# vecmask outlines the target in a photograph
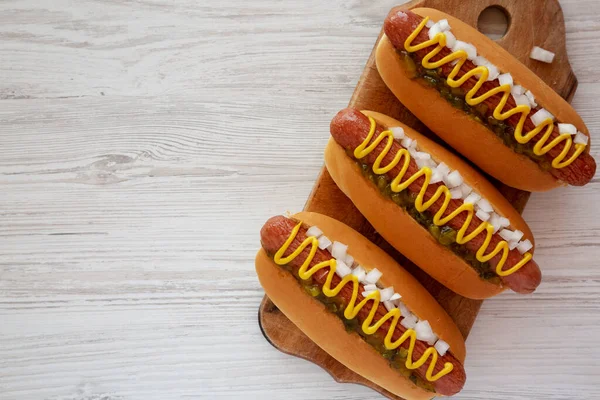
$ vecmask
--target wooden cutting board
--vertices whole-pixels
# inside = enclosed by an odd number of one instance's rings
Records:
[[[482,12],[489,7],[499,7],[507,14],[509,23],[506,35],[497,42],[531,69],[563,97],[570,101],[577,87],[577,80],[570,67],[565,45],[565,29],[563,13],[557,0],[416,0],[397,7],[399,9],[410,9],[418,7],[429,7],[438,9],[454,16],[475,27]],[[453,318],[466,340],[483,302],[467,299],[454,293],[434,280],[405,258],[380,237],[350,201],[336,186],[324,166],[305,205],[305,210],[325,214],[345,223],[364,235],[391,255],[423,284]],[[263,334],[271,344],[282,352],[306,359],[324,368],[338,382],[358,383],[372,388],[391,399],[400,399],[345,367],[319,348],[282,314],[265,295],[259,310],[259,321]],[[439,142],[437,138],[400,103],[384,84],[376,69],[373,49],[348,106],[376,111],[392,116]],[[495,182],[496,185],[521,213],[529,198],[529,193]],[[546,64],[529,59],[529,53],[534,44],[557,53],[553,64]],[[387,10],[382,10],[381,17],[383,23]],[[331,110],[333,116],[337,110]]]

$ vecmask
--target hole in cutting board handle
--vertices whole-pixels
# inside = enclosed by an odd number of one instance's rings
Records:
[[[511,19],[507,10],[500,6],[495,5],[485,8],[479,16],[477,26],[478,30],[493,40],[499,40],[504,37],[510,26]]]

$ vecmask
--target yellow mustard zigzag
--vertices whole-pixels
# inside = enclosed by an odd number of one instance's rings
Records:
[[[368,317],[363,321],[362,328],[363,332],[368,335],[374,334],[386,321],[391,320],[390,326],[384,340],[385,347],[389,350],[394,350],[401,346],[406,340],[410,339],[407,358],[405,364],[408,369],[413,370],[418,368],[425,364],[431,356],[431,361],[426,373],[426,379],[433,382],[450,373],[454,367],[452,363],[446,362],[443,369],[434,376],[433,373],[439,356],[437,350],[433,347],[429,347],[417,361],[413,362],[413,353],[416,340],[416,332],[412,329],[407,329],[398,340],[393,341],[393,335],[402,313],[398,308],[394,308],[378,321],[373,323],[374,318],[380,302],[380,291],[375,291],[362,300],[359,304],[356,304],[359,288],[359,282],[356,276],[351,274],[344,277],[336,287],[331,287],[336,268],[336,261],[333,257],[327,261],[319,263],[308,269],[318,249],[318,240],[315,236],[307,237],[297,249],[288,256],[283,256],[296,237],[302,224],[300,221],[295,227],[286,241],[274,256],[275,264],[284,265],[289,263],[301,254],[307,246],[311,246],[309,255],[303,263],[299,270],[300,279],[307,280],[321,269],[330,268],[322,291],[328,297],[335,297],[347,283],[352,282],[353,287],[352,296],[344,312],[344,317],[349,320],[354,319],[362,308],[366,306],[369,301],[373,301]]]
[[[509,84],[502,85],[486,92],[479,97],[475,97],[479,90],[487,80],[489,75],[489,69],[485,66],[478,66],[464,74],[460,79],[455,80],[468,57],[466,51],[462,50],[455,51],[436,62],[430,61],[446,47],[446,37],[445,33],[439,33],[432,39],[413,46],[412,43],[427,24],[430,17],[426,17],[405,41],[404,48],[410,53],[415,52],[436,45],[422,60],[423,67],[429,69],[436,69],[448,63],[458,61],[447,79],[447,83],[450,87],[457,88],[461,86],[472,77],[478,78],[478,82],[466,95],[467,104],[474,106],[497,94],[502,92],[502,99],[493,112],[493,117],[498,120],[505,120],[516,114],[522,113],[514,132],[514,138],[521,144],[527,143],[545,129],[545,133],[534,146],[534,153],[539,156],[543,155],[562,142],[566,142],[560,154],[553,159],[552,167],[556,169],[564,168],[572,163],[584,152],[586,144],[575,144],[575,150],[573,154],[568,160],[564,161],[573,145],[573,140],[571,135],[567,133],[560,135],[547,144],[554,129],[554,123],[552,119],[548,118],[535,128],[527,133],[523,134],[524,125],[531,109],[528,105],[519,105],[503,113],[503,111],[511,94],[511,88]]]
[[[415,201],[415,208],[422,213],[431,207],[440,197],[444,196],[444,202],[433,218],[434,225],[443,226],[463,212],[468,212],[464,223],[457,234],[456,240],[457,244],[464,244],[475,238],[480,233],[486,230],[486,238],[476,253],[477,259],[481,262],[487,262],[501,252],[502,256],[496,267],[495,273],[499,276],[507,276],[516,272],[532,258],[532,254],[528,252],[523,255],[523,259],[511,268],[505,271],[501,270],[509,255],[509,244],[504,240],[498,243],[495,249],[486,255],[489,246],[494,232],[494,227],[489,223],[484,221],[467,236],[466,232],[474,216],[474,206],[470,203],[464,203],[446,217],[442,217],[449,206],[452,196],[449,189],[444,185],[439,186],[429,200],[425,201],[425,195],[431,179],[432,171],[429,167],[424,166],[416,173],[403,182],[402,181],[409,167],[411,156],[409,152],[403,148],[395,154],[394,158],[385,168],[380,165],[391,149],[394,142],[393,133],[389,130],[384,131],[370,144],[376,129],[376,122],[373,118],[369,117],[371,125],[368,136],[354,151],[354,156],[358,159],[362,159],[373,151],[383,140],[388,139],[385,147],[376,159],[372,168],[373,172],[378,175],[385,174],[393,169],[403,160],[402,168],[391,183],[391,190],[396,193],[403,191],[423,175],[425,180]]]

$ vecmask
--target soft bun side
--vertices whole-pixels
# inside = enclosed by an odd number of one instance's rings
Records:
[[[293,275],[275,264],[262,248],[257,254],[255,264],[260,283],[271,300],[293,323],[321,348],[345,366],[396,395],[406,399],[431,399],[434,395],[416,386],[409,380],[401,376],[399,372],[391,367],[386,359],[356,334],[347,332],[340,318],[329,312],[322,303],[308,295],[296,280]],[[358,263],[369,269],[377,267],[383,274],[381,281],[385,286],[392,286],[403,296],[402,300],[419,318],[428,320],[436,334],[450,345],[450,351],[463,364],[466,353],[464,340],[458,328],[450,317],[420,283],[382,250],[353,229],[338,221],[323,215],[309,212],[303,212],[292,216],[311,226],[318,226],[330,240],[336,240],[348,245],[348,253],[352,255]]]
[[[402,208],[383,196],[362,174],[359,167],[334,140],[331,138],[325,150],[325,164],[331,176],[343,193],[351,199],[354,204],[380,234],[393,246],[431,275],[436,280],[460,295],[474,299],[483,299],[495,296],[504,290],[502,286],[491,283],[481,279],[475,270],[462,259],[450,250],[441,245],[416,221]],[[402,221],[402,223],[390,223],[390,221]]]
[[[460,153],[465,155],[486,172],[510,186],[523,190],[540,192],[547,191],[563,185],[548,172],[542,170],[534,161],[523,155],[514,152],[486,127],[472,119],[464,112],[455,108],[440,96],[436,89],[423,86],[419,81],[410,78],[403,63],[389,39],[384,35],[381,39],[376,50],[376,62],[379,73],[386,84],[394,94],[415,116],[421,120],[432,130]],[[461,127],[460,131],[455,130],[457,126]]]
[[[349,369],[396,395],[406,399],[421,400],[428,400],[434,397],[432,393],[418,387],[409,380],[403,377],[389,365],[387,360],[357,334],[351,334],[347,332],[341,320],[336,316],[326,310],[325,306],[307,294],[298,283],[292,275],[275,264],[267,255],[262,248],[256,256],[255,264],[259,280],[267,295],[280,310],[303,332],[322,349]]]
[[[406,135],[416,140],[420,149],[425,152],[429,153],[434,159],[445,163],[453,170],[459,171],[465,182],[484,198],[488,200],[493,207],[495,212],[510,220],[512,229],[517,229],[524,232],[524,238],[528,239],[533,243],[535,243],[533,235],[529,227],[524,219],[500,192],[482,175],[459,157],[430,139],[404,124],[386,115],[371,111],[362,111],[362,113],[375,119],[377,123],[387,128],[395,127],[399,126],[403,128]]]
[[[389,255],[358,232],[346,225],[332,218],[321,214],[308,212],[300,212],[292,217],[312,226],[318,226],[331,241],[335,240],[348,245],[348,253],[352,255],[357,263],[369,270],[376,268],[383,273],[381,281],[385,287],[392,286],[402,295],[402,300],[420,319],[429,321],[435,333],[442,339],[450,344],[452,354],[462,362],[464,362],[466,351],[464,340],[458,328],[452,319],[424,287],[408,272],[403,268]]]

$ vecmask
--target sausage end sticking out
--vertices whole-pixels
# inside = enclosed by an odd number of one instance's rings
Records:
[[[564,168],[556,169],[552,168],[548,171],[556,180],[575,186],[583,186],[590,182],[596,174],[596,163],[594,159],[589,153],[589,148],[572,163]],[[392,11],[387,17],[384,24],[384,32],[396,49],[403,49],[405,41],[424,18],[410,11]],[[549,162],[561,153],[565,144],[560,144],[545,154]],[[416,38],[415,43],[419,43],[429,40],[428,33],[429,28],[424,28]],[[489,91],[501,85],[498,80],[484,83],[482,90]],[[467,61],[463,66],[458,76],[460,77],[475,67],[472,61]],[[485,101],[490,113],[498,104],[498,98],[491,98]],[[515,129],[520,115],[516,115],[505,121]],[[415,52],[416,56],[421,58],[430,51],[432,47]],[[476,78],[470,78],[465,84],[467,88],[475,86]],[[527,131],[534,128],[533,124],[528,117],[524,127]],[[450,54],[451,50],[443,49],[437,57],[441,58]],[[453,67],[445,64],[442,68],[443,74],[448,74]],[[510,108],[517,106],[513,99],[509,98],[508,103]],[[552,137],[559,137],[559,132],[556,127]],[[535,108],[530,115],[536,112]],[[539,135],[534,141],[539,140]]]
[[[370,120],[357,109],[348,108],[339,112],[331,122],[331,134],[335,141],[344,148],[351,151],[358,147],[367,136],[370,129]],[[503,284],[515,292],[524,294],[533,292],[541,281],[541,272],[535,261],[531,260],[517,271],[511,275],[501,278]],[[487,234],[482,232],[465,245],[467,250],[475,254],[483,244]],[[523,256],[516,250],[511,250],[503,269],[508,269],[520,262]],[[466,214],[461,212],[447,224],[453,229],[458,230],[465,224]],[[374,151],[362,160],[371,166],[386,145],[382,142]],[[383,165],[391,161],[402,146],[395,141],[388,155],[384,158]],[[416,195],[420,192],[423,181],[418,179],[406,189]],[[406,181],[410,176],[417,172],[418,167],[412,159],[402,182]],[[442,183],[429,185],[425,196],[426,200],[431,198]],[[452,199],[444,216],[461,206],[463,201]],[[388,180],[393,180],[401,170],[401,166],[396,166],[387,173]],[[483,222],[475,216],[467,232],[471,232]],[[443,199],[440,199],[429,208],[430,213],[439,210],[443,203]],[[495,234],[490,245],[490,252],[502,239],[499,235]],[[378,124],[376,133],[380,132],[385,128]],[[501,256],[497,256],[492,262],[498,262]]]
[[[275,254],[283,245],[294,227],[296,223],[290,219],[280,215],[272,217],[265,223],[260,232],[261,244],[267,253],[271,255]]]
[[[465,384],[466,378],[464,367],[454,356],[450,351],[440,357],[435,365],[434,374],[439,373],[446,362],[452,363],[454,367],[451,372],[432,383],[437,393],[441,395],[451,396],[459,392]],[[270,254],[275,254],[287,239],[298,222],[282,216],[277,216],[268,220],[261,230],[261,243],[266,252]],[[293,252],[306,238],[306,227],[302,226],[295,239],[291,244],[286,254]],[[309,267],[313,267],[317,263],[331,259],[331,254],[325,250],[318,249]],[[305,249],[299,256],[290,262],[290,267],[296,272],[309,254],[309,249]],[[420,359],[429,346],[426,342],[416,341],[414,350],[413,359]],[[337,295],[347,305],[353,293],[351,284],[347,284]],[[329,268],[318,271],[313,277],[314,282],[321,286],[326,282]],[[357,318],[361,325],[364,320],[368,318],[371,310],[370,305],[359,309]],[[393,340],[398,340],[407,329],[398,323],[394,331]],[[424,379],[431,357],[424,365],[416,369],[415,373]],[[379,304],[376,313],[376,319],[383,318],[387,312],[383,304]],[[380,328],[378,332],[383,338],[390,328],[390,322],[386,321]],[[361,283],[356,301],[357,305],[365,298],[361,295],[365,288]],[[334,275],[331,286],[335,287],[340,284],[341,280],[338,276]],[[405,342],[401,346],[406,349],[409,342]]]

